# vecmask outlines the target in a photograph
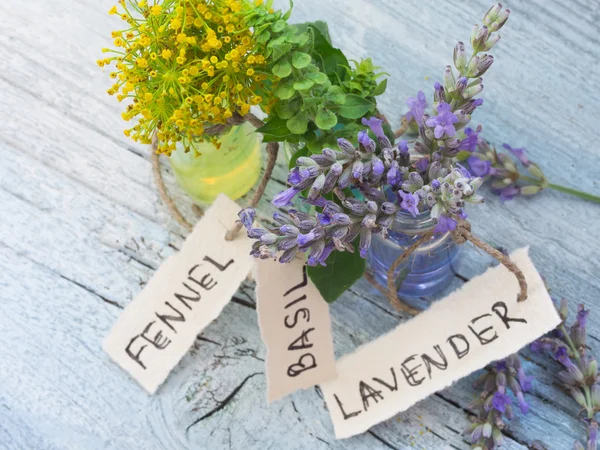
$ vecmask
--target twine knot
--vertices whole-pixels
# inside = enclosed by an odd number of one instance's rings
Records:
[[[469,222],[465,220],[459,220],[455,229],[450,232],[452,238],[459,246],[469,241],[476,247],[484,251],[504,265],[507,269],[515,275],[519,284],[519,293],[516,301],[521,302],[527,299],[527,283],[522,272],[516,264],[506,255],[471,234],[471,226]],[[387,289],[379,289],[385,292],[390,302],[396,310],[414,315],[419,314],[420,310],[412,307],[404,302],[398,297],[397,292],[398,288],[395,283],[395,273],[398,268],[403,262],[407,261],[411,254],[424,244],[434,237],[434,232],[430,231],[423,234],[395,260],[388,270],[387,277]],[[369,282],[374,283],[373,277],[368,277]]]
[[[465,220],[458,221],[455,229],[450,233],[453,239],[459,246],[467,242],[471,231],[471,226],[469,222]]]
[[[237,126],[242,124],[247,121],[251,122],[254,126],[258,128],[254,122],[249,118],[250,114],[246,116],[242,116],[236,112],[232,116],[228,118],[224,124],[216,124],[209,127],[204,130],[204,135],[209,136],[217,136],[222,134],[228,131],[233,126]]]

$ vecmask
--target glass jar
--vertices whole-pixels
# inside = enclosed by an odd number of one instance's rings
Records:
[[[197,145],[200,155],[196,157],[192,151],[185,153],[183,149],[178,147],[176,151],[172,153],[169,159],[179,185],[183,190],[195,200],[202,203],[211,203],[220,193],[224,193],[234,200],[246,194],[256,183],[260,174],[262,159],[260,138],[251,124],[245,123],[235,126],[219,137],[221,144],[220,149],[208,142]]]
[[[418,248],[395,272],[395,280],[398,294],[401,299],[413,299],[436,294],[445,288],[455,275],[454,269],[459,253],[459,247],[453,240],[449,233],[436,235],[429,241]],[[422,233],[432,231],[437,223],[431,217],[429,211],[422,213],[416,217],[406,212],[402,211],[397,214],[387,239],[379,235],[373,236],[368,259],[369,271],[381,285],[387,287],[387,272],[397,258],[409,247],[420,238]]]

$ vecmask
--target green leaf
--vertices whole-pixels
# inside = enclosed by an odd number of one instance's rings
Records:
[[[366,263],[364,259],[360,257],[359,253],[341,252],[334,250],[327,260],[327,267],[320,266],[308,267],[307,271],[308,275],[319,291],[324,299],[329,303],[333,302],[363,276],[366,268]]]
[[[331,38],[327,22],[321,21],[316,21],[308,24],[311,25],[318,29],[323,36],[327,41],[327,42],[331,44]]]
[[[279,103],[276,108],[278,114],[281,118],[286,120],[291,118],[300,110],[302,105],[301,100],[298,98],[288,102],[284,101]]]
[[[326,95],[326,99],[330,101],[339,105],[343,105],[346,101],[346,95],[341,87],[336,85],[333,85],[328,88]]]
[[[288,129],[294,134],[302,134],[307,131],[308,121],[308,114],[304,111],[300,111],[291,118],[287,120],[286,124]]]
[[[276,92],[277,97],[282,100],[287,100],[291,98],[295,95],[296,92],[294,88],[294,84],[293,80],[289,80],[284,83],[280,84]]]
[[[275,61],[286,55],[292,48],[292,45],[288,43],[282,43],[284,44],[279,44],[272,47],[272,60]]]
[[[281,20],[277,20],[272,26],[272,30],[277,33],[282,31],[285,28],[286,24],[285,20],[279,19]]]
[[[337,123],[337,116],[333,112],[326,109],[320,109],[317,113],[315,120],[316,125],[323,130],[329,130],[334,127]]]
[[[356,90],[362,93],[363,92],[363,88],[361,84],[353,81],[350,81],[349,83],[348,81],[348,85],[351,89]]]
[[[269,48],[286,43],[287,39],[287,36],[284,34],[270,41],[267,45],[268,49]]]
[[[347,94],[345,103],[342,105],[334,105],[329,108],[341,116],[348,119],[358,119],[362,117],[374,108],[375,104],[364,98],[354,94]]]
[[[261,32],[258,36],[255,36],[255,39],[257,43],[263,43],[267,42],[270,38],[271,37],[271,33],[270,32],[265,30],[266,31]]]
[[[288,76],[292,73],[292,66],[288,58],[280,60],[272,69],[273,74],[281,78],[284,78]]]
[[[385,79],[379,83],[371,95],[376,96],[383,94],[385,91],[387,87],[387,78]]]
[[[311,80],[316,84],[323,84],[327,82],[328,81],[328,77],[322,72],[318,72],[314,73],[310,73],[306,75],[306,79],[307,78]]]
[[[284,141],[286,136],[289,136],[291,133],[286,124],[286,120],[275,116],[268,119],[266,123],[255,131],[259,132],[264,136],[263,142],[275,142]]]
[[[282,19],[286,21],[290,18],[292,12],[293,6],[293,1],[291,0],[288,2],[290,3],[290,7],[287,12],[283,15]]]
[[[295,90],[300,91],[307,90],[314,86],[315,82],[307,78],[294,82],[293,87]]]
[[[307,141],[306,144],[309,151],[314,154],[317,153],[321,153],[323,148],[325,148],[325,146],[319,141]]]
[[[312,30],[314,38],[313,47],[313,55],[315,59],[320,60],[322,69],[333,83],[338,79],[344,80],[346,73],[344,67],[349,65],[348,61],[342,51],[333,47],[320,30],[314,24],[309,24],[309,28]]]
[[[303,102],[303,106],[302,109],[308,111],[313,111],[313,113],[316,109],[321,107],[323,102],[321,98],[308,95],[302,98]]]
[[[286,33],[288,42],[294,43],[301,47],[305,45],[309,41],[310,37],[307,31],[308,27],[304,24],[296,24],[288,26],[289,34],[286,29]]]
[[[292,56],[292,64],[295,68],[300,69],[304,68],[309,65],[312,59],[310,55],[306,53],[300,52],[294,52]]]
[[[299,34],[296,40],[296,42],[299,46],[303,46],[309,41],[310,37],[310,35],[306,32]]]
[[[394,142],[396,138],[395,137],[395,132],[392,128],[388,121],[384,121],[382,125],[383,130],[385,135],[387,136],[390,141],[390,142]],[[377,111],[372,115],[378,116],[378,115]],[[376,140],[376,135],[372,137]]]

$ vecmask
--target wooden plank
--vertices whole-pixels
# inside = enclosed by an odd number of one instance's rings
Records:
[[[107,77],[94,64],[116,21],[105,14],[113,2],[37,0],[17,5],[0,4],[0,57],[5,63],[0,78],[0,111],[8,111],[0,125],[0,201],[4,208],[0,224],[0,283],[3,307],[0,357],[10,370],[0,372],[0,442],[8,448],[386,448],[469,448],[458,434],[467,422],[465,410],[474,393],[468,378],[360,437],[334,442],[328,416],[317,390],[302,391],[269,407],[264,402],[263,350],[253,311],[253,285],[245,283],[221,318],[209,327],[157,397],[149,398],[101,353],[99,343],[123,307],[138,292],[163,259],[179,247],[185,232],[171,219],[155,193],[146,147],[130,143],[121,134],[120,105],[106,95]],[[595,161],[599,152],[594,143],[595,119],[592,108],[600,99],[600,94],[588,85],[587,71],[598,63],[597,5],[585,0],[563,3],[515,0],[505,39],[494,51],[497,63],[486,78],[486,105],[477,116],[490,140],[526,146],[552,180],[599,193]],[[440,3],[432,0],[380,1],[319,2],[307,0],[295,5],[295,21],[328,19],[336,43],[354,58],[370,55],[393,76],[381,108],[396,124],[405,109],[403,99],[431,86],[449,60],[454,41],[468,38],[469,27],[488,6],[483,0],[474,1],[467,8],[457,0]],[[512,248],[531,243],[533,258],[557,296],[566,295],[593,308],[598,290],[599,208],[548,191],[532,201],[518,200],[504,206],[492,197],[487,205],[469,211],[477,234],[494,243]],[[526,351],[528,372],[537,376],[530,415],[511,424],[506,449],[524,448],[535,439],[542,439],[550,449],[568,447],[585,432],[572,401],[554,383],[555,363]],[[338,356],[394,327],[402,318],[362,280],[332,308]],[[452,287],[483,271],[491,260],[469,249]],[[188,217],[193,217],[188,199],[178,190],[165,163],[167,186]],[[600,315],[590,316],[591,345],[596,351],[600,336]],[[271,183],[266,201],[282,188],[281,183]],[[265,200],[259,209],[263,218],[273,212]],[[279,162],[276,179],[285,180],[284,161]]]

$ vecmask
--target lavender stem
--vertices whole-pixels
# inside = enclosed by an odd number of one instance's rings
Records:
[[[548,186],[549,188],[565,193],[576,196],[585,200],[591,201],[596,203],[600,203],[600,196],[595,196],[595,195],[580,191],[570,188],[550,183]]]
[[[580,356],[575,345],[572,340],[563,323],[559,327],[559,329],[563,335],[566,342],[574,356],[578,363],[580,360]]]

